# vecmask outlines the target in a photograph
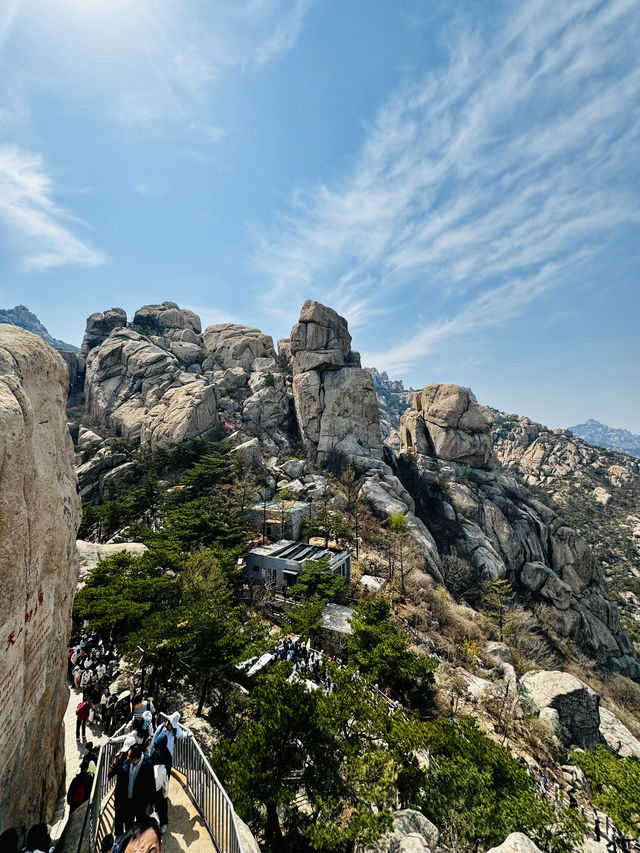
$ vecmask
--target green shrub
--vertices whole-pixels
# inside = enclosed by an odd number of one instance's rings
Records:
[[[640,762],[631,758],[622,758],[612,753],[602,745],[594,751],[575,752],[572,756],[572,762],[583,770],[591,788],[593,802],[611,818],[618,829],[637,838],[640,832]]]
[[[425,793],[420,803],[423,813],[440,828],[447,843],[461,851],[487,849],[501,843],[510,833],[519,831],[529,835],[541,849],[550,853],[568,853],[578,848],[586,830],[584,820],[572,810],[556,811],[552,805],[537,795],[537,781],[529,775],[526,767],[512,756],[510,751],[491,740],[480,730],[473,718],[465,718],[458,723],[441,719],[427,725],[427,743],[432,754],[424,785]]]

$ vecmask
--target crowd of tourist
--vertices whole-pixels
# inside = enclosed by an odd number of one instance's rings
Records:
[[[326,692],[331,692],[333,685],[331,677],[326,664],[329,661],[341,668],[345,665],[336,655],[329,656],[324,654],[322,650],[313,650],[309,639],[305,643],[286,637],[276,645],[271,658],[273,662],[278,660],[291,662],[295,672],[300,676],[324,687]]]
[[[76,710],[76,740],[84,751],[79,772],[69,786],[67,801],[72,811],[89,798],[98,756],[92,742],[86,740],[86,724],[99,725],[112,743],[121,745],[108,769],[108,778],[115,780],[114,799],[114,834],[116,838],[126,833],[132,844],[139,836],[132,832],[133,827],[146,827],[145,833],[155,828],[148,822],[148,814],[152,809],[159,839],[168,829],[168,792],[176,739],[191,735],[179,724],[180,714],[175,712],[158,724],[158,713],[154,699],[144,691],[132,696],[128,689],[118,693],[111,691],[111,684],[118,671],[119,661],[116,651],[103,639],[91,634],[84,634],[71,640],[68,652],[68,672],[73,688],[81,694]],[[122,849],[122,838],[116,846]]]

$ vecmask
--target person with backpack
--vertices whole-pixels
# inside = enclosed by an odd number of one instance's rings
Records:
[[[193,737],[192,732],[179,725],[180,717],[180,713],[176,711],[169,716],[166,721],[160,724],[157,728],[153,738],[154,745],[162,734],[166,734],[167,741],[166,746],[171,757],[173,757],[176,738]]]
[[[118,699],[117,693],[109,693],[105,709],[105,720],[104,725],[106,733],[113,734],[116,728],[115,723],[115,710]]]
[[[99,753],[99,746],[94,746],[93,742],[88,742],[86,745],[86,750],[81,762],[81,771],[85,771],[93,775],[96,771]]]
[[[86,725],[89,718],[92,707],[90,699],[86,696],[84,696],[82,701],[78,705],[76,711],[76,740],[80,741],[80,734],[82,729],[82,738],[83,742],[86,742]]]
[[[94,775],[86,770],[81,768],[80,772],[73,778],[69,786],[66,800],[72,813],[81,805],[89,799],[93,783]]]

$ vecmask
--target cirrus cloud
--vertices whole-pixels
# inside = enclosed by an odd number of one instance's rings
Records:
[[[535,0],[513,7],[503,6],[500,22],[457,18],[444,39],[448,61],[426,75],[409,81],[391,94],[376,115],[348,172],[328,182],[297,188],[274,230],[259,237],[254,261],[271,284],[264,297],[265,307],[295,303],[295,293],[313,291],[338,308],[356,306],[359,324],[373,321],[374,313],[419,301],[430,306],[431,323],[416,325],[400,346],[391,345],[366,354],[367,361],[392,370],[405,369],[445,339],[505,323],[553,288],[562,287],[567,275],[640,217],[637,197],[632,192],[640,140],[640,63],[635,45],[640,34],[640,10],[634,0],[584,0],[559,4],[550,0]]]
[[[66,264],[75,264],[87,266],[99,266],[105,262],[105,255],[80,238],[71,229],[71,225],[82,226],[81,222],[55,203],[53,183],[40,156],[23,150],[15,146],[0,147],[0,222],[19,253],[22,269],[26,271],[40,271]]]

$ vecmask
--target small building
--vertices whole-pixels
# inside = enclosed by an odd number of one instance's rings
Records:
[[[388,584],[388,580],[382,577],[365,574],[360,578],[360,583],[369,593],[378,594],[382,593]]]
[[[346,635],[354,633],[350,621],[354,613],[353,608],[347,606],[334,603],[327,603],[321,615],[321,626],[324,630],[339,634]]]
[[[327,571],[339,574],[348,583],[350,579],[350,556],[347,551],[327,548],[284,539],[272,544],[267,544],[255,547],[247,554],[246,571],[248,579],[259,582],[275,582],[276,588],[293,586],[308,561],[329,558]]]
[[[254,529],[263,533],[266,538],[275,539],[287,538],[296,541],[300,539],[302,532],[302,526],[305,518],[313,518],[316,514],[316,509],[311,503],[296,501],[281,501],[273,500],[266,503],[257,503],[248,510],[247,515],[249,523]]]
[[[347,638],[353,631],[350,621],[355,611],[350,607],[334,603],[328,603],[322,612],[321,617],[322,647],[327,654],[335,654],[342,657],[346,654]]]

